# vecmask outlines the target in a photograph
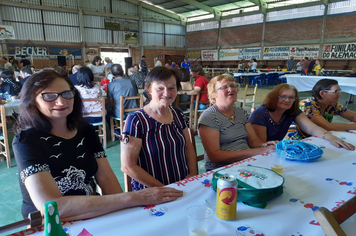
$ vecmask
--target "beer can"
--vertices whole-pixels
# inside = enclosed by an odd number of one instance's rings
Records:
[[[222,176],[221,175],[217,182],[217,193],[216,212],[216,216],[221,219],[224,220],[233,220],[236,218],[237,204],[237,197],[238,191],[237,193],[238,184],[236,179],[234,176],[230,176],[226,174]]]

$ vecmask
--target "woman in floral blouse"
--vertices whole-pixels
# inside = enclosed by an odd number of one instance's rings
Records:
[[[300,108],[307,116],[314,123],[328,131],[335,131],[356,130],[356,124],[354,123],[347,124],[343,123],[332,123],[333,117],[335,115],[339,115],[344,118],[352,122],[356,122],[356,113],[349,110],[339,103],[339,99],[342,95],[340,86],[338,85],[338,81],[331,79],[320,79],[315,85],[312,90],[312,94],[313,98],[305,99],[300,102]]]

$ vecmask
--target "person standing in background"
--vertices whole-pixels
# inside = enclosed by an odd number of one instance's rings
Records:
[[[286,64],[287,66],[287,71],[292,71],[294,67],[295,63],[294,61],[294,57],[292,57],[294,56],[290,57],[290,61],[289,59]]]
[[[310,61],[308,68],[308,73],[311,73],[314,69],[316,61],[315,61],[311,56]]]
[[[184,58],[184,60],[181,64],[181,68],[186,68],[190,74],[190,70],[191,64],[192,63],[188,62],[187,58]]]
[[[145,61],[146,58],[143,54],[142,59],[140,65],[141,66],[141,70],[144,74],[146,77],[147,73],[147,65]]]
[[[106,65],[105,63],[105,70],[108,68],[112,69],[111,68],[111,67],[113,64],[110,58],[109,57],[105,57],[104,62],[105,60]]]
[[[305,70],[308,70],[310,62],[308,59],[308,57],[304,57],[306,58],[301,62],[302,69],[302,73],[305,73]]]
[[[162,66],[162,62],[159,60],[161,59],[155,58],[156,62],[155,63],[155,67]]]

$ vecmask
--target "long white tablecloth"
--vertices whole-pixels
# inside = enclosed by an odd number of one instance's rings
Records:
[[[325,235],[315,218],[312,211],[322,206],[332,209],[341,205],[356,194],[356,152],[337,148],[330,145],[328,141],[313,137],[304,140],[317,145],[324,150],[323,156],[315,162],[297,162],[287,161],[282,175],[285,179],[284,194],[270,201],[265,209],[254,208],[238,202],[237,218],[232,221],[222,221],[214,216],[209,236],[231,236],[235,235],[244,236],[250,235],[279,236],[320,236]],[[184,196],[173,202],[154,206],[138,207],[121,211],[84,221],[66,222],[63,226],[71,236],[79,234],[84,229],[94,236],[103,235],[128,235],[132,236],[139,235],[171,235],[176,236],[188,235],[187,221],[184,210],[193,205],[208,205],[214,208],[216,201],[216,195],[211,186],[211,182],[214,171],[211,171],[170,185],[170,186],[184,191]],[[268,154],[257,156],[238,162],[232,165],[254,165],[267,168],[271,168],[271,159]],[[355,235],[356,229],[356,214],[341,225],[348,235]],[[333,132],[338,136],[346,141],[356,145],[356,131],[354,132]],[[29,229],[13,235],[43,235],[43,226],[36,229]]]
[[[340,87],[343,91],[352,94],[356,95],[356,79],[351,77],[341,77],[319,76],[313,76],[291,75],[285,75],[287,79],[287,83],[292,85],[296,87],[299,92],[310,91],[311,91],[315,84],[321,79],[332,79],[337,80]]]
[[[13,112],[14,112],[18,113],[19,111],[20,100],[18,98],[17,100],[13,100],[9,103],[4,104],[5,108],[5,115],[7,116],[11,116]]]

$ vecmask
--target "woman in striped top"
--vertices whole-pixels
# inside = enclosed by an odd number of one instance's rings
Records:
[[[213,78],[208,85],[208,94],[210,102],[214,105],[203,112],[198,122],[198,127],[199,135],[202,141],[205,150],[204,157],[206,162],[205,167],[207,171],[247,158],[275,149],[276,141],[271,141],[263,143],[256,134],[250,122],[248,114],[244,109],[235,107],[234,105],[237,99],[237,94],[239,86],[236,82],[235,78],[229,75],[225,74]]]
[[[146,76],[145,90],[150,98],[150,103],[127,118],[123,134],[123,141],[121,147],[121,167],[124,172],[132,177],[132,187],[133,191],[139,190],[148,187],[157,187],[169,184],[197,174],[196,157],[192,143],[190,141],[187,126],[182,111],[171,106],[177,95],[177,91],[181,89],[179,75],[177,71],[164,67],[156,67]]]

